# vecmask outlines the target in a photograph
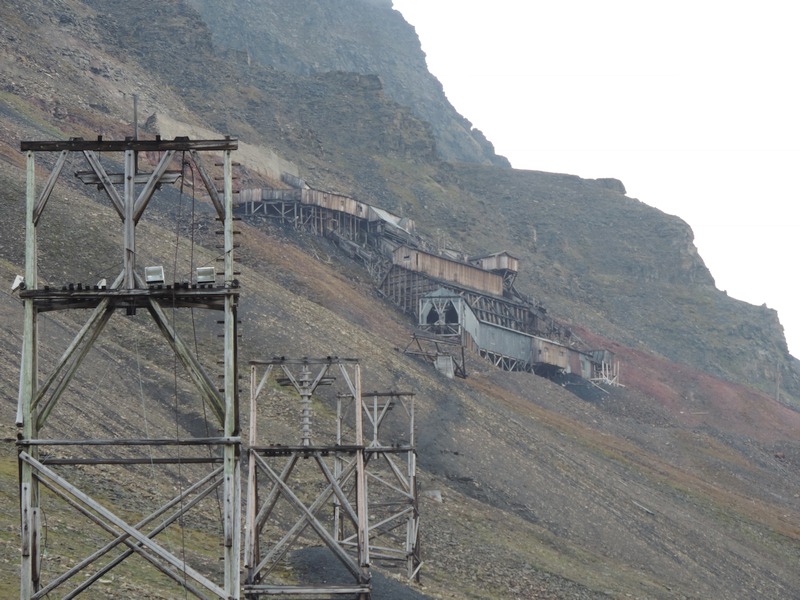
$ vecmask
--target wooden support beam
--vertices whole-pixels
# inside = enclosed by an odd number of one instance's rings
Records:
[[[186,446],[236,444],[240,443],[241,437],[210,437],[208,438],[186,438],[182,439],[160,438],[143,438],[85,439],[48,439],[18,440],[16,445],[21,446],[142,446]]]
[[[164,153],[155,169],[136,199],[134,206],[133,215],[134,220],[137,224],[145,209],[173,158],[176,150],[169,150]],[[132,183],[137,183],[134,178]]]
[[[66,160],[68,152],[63,149],[50,175],[46,184],[39,197],[34,209],[33,220],[34,225],[38,225],[39,220],[44,209],[53,191],[56,181],[60,175]]]
[[[367,584],[357,585],[326,585],[290,586],[272,585],[254,584],[245,586],[245,593],[262,595],[281,596],[323,596],[340,595],[367,594],[370,592],[371,586]]]
[[[305,516],[301,516],[290,529],[289,528],[283,537],[271,546],[269,551],[264,557],[252,570],[252,575],[257,575],[262,578],[268,575],[291,548],[293,544],[302,533],[310,524]],[[332,486],[330,485],[323,489],[309,507],[309,511],[315,515],[329,499],[332,493]],[[255,579],[252,576],[250,580]]]
[[[222,201],[220,200],[219,195],[213,180],[208,173],[203,165],[201,160],[197,152],[192,150],[190,154],[205,186],[213,205],[217,212],[218,218],[224,223],[226,216]]]
[[[157,464],[164,465],[197,464],[215,464],[223,462],[221,458],[209,457],[185,457],[173,458],[151,457],[129,458],[53,458],[49,457],[41,459],[43,464],[54,465],[125,465],[153,465]]]
[[[370,561],[369,552],[369,527],[368,504],[365,471],[365,457],[363,452],[358,452],[356,456],[356,491],[357,501],[359,542],[358,549],[358,557],[361,570],[362,581],[368,581],[370,577],[369,568]],[[362,406],[360,365],[356,363],[353,367],[354,371],[353,378],[351,379],[345,365],[340,363],[340,371],[352,394],[356,408]],[[356,410],[357,416],[355,420],[356,437],[355,441],[358,446],[364,446],[363,419],[361,410]]]
[[[136,221],[134,217],[135,197],[135,186],[133,178],[136,167],[136,153],[132,150],[125,150],[124,166],[125,176],[123,196],[123,268],[124,272],[123,289],[133,289],[137,287],[134,274],[136,254],[135,239],[135,231]]]
[[[228,598],[225,591],[201,574],[189,566],[183,561],[164,549],[103,506],[25,452],[20,452],[20,459],[35,469],[39,479],[45,478],[59,487],[77,500],[84,508],[81,512],[92,519],[92,512],[107,522],[126,533],[139,544],[130,546],[145,558],[153,562],[151,553],[165,562],[181,573],[190,578],[221,598]],[[142,552],[143,546],[150,553]]]
[[[344,508],[347,515],[356,527],[359,522],[357,513],[352,507],[351,503],[344,493],[341,487],[340,480],[335,477],[323,460],[319,452],[316,452],[314,457],[329,484],[332,486],[333,492],[339,501],[339,506]]]
[[[194,355],[173,329],[162,309],[155,301],[151,299],[148,308],[157,325],[184,366],[195,385],[202,394],[204,399],[209,405],[221,425],[225,426],[225,407],[223,401],[220,397],[215,384]]]
[[[300,511],[308,523],[334,554],[359,582],[364,582],[364,576],[359,565],[343,550],[323,525],[319,521],[311,510],[298,498],[290,487],[283,481],[279,477],[263,459],[256,455],[255,459],[261,469],[269,476],[273,483],[281,488],[283,494],[294,507]]]
[[[37,419],[37,428],[41,429],[46,422],[52,410],[73,378],[76,371],[92,347],[94,343],[107,324],[114,311],[113,307],[109,309],[107,300],[101,302],[101,306],[97,307],[89,321],[84,327],[64,354],[56,367],[38,392],[34,401],[34,405],[38,405],[57,377],[63,372],[63,376],[47,401],[39,412]],[[82,341],[86,341],[76,353],[78,346]]]
[[[218,487],[221,482],[220,476],[222,471],[221,466],[208,474],[202,479],[183,491],[154,512],[137,523],[133,527],[137,529],[141,529],[173,508],[180,504],[180,508],[164,520],[157,526],[146,534],[149,538],[153,538],[185,514]],[[92,554],[77,563],[38,591],[37,597],[46,597],[49,593],[129,538],[127,534],[123,533]],[[79,594],[120,563],[133,554],[133,550],[129,549],[105,565],[74,590],[71,595],[75,596]],[[49,483],[43,482],[46,487],[67,501],[71,500]],[[199,490],[198,494],[189,500],[186,499]],[[201,488],[211,482],[204,490]]]
[[[86,150],[84,153],[85,158],[98,177],[103,188],[106,192],[120,218],[124,220],[125,216],[124,209],[124,203],[105,170],[94,151]]]
[[[89,185],[103,185],[98,177],[93,171],[79,171],[74,174],[83,183]],[[180,171],[170,170],[164,173],[159,179],[158,184],[171,184],[176,182],[182,176]],[[134,182],[138,185],[143,185],[148,182],[152,174],[147,172],[139,172],[134,175]],[[124,173],[107,173],[108,177],[111,182],[116,185],[123,185],[125,176]]]
[[[186,139],[141,141],[136,139],[105,142],[100,138],[94,141],[21,142],[21,148],[27,153],[25,290],[19,293],[25,309],[17,418],[19,429],[21,550],[20,599],[44,597],[38,594],[42,531],[39,504],[39,482],[45,482],[105,530],[123,534],[124,543],[199,598],[213,597],[236,600],[240,597],[239,566],[239,524],[241,519],[237,361],[237,321],[238,285],[234,280],[233,257],[231,152],[239,146],[235,139],[193,141]],[[147,309],[181,361],[204,402],[208,403],[224,430],[222,437],[199,440],[41,440],[38,434],[113,313],[119,307],[132,312],[141,307]],[[100,446],[115,445],[222,445],[222,457],[146,458],[50,458],[50,464],[108,464],[222,462],[220,484],[224,485],[223,545],[225,580],[220,586],[187,567],[181,561],[132,529],[38,460],[39,447],[75,444]],[[211,150],[224,152],[224,197],[220,197],[211,181],[210,190],[220,219],[225,222],[225,287],[209,289],[149,289],[136,272],[136,226],[159,184],[176,179],[181,173],[166,174],[175,152],[193,152]],[[81,179],[104,189],[123,224],[123,269],[112,289],[83,288],[55,291],[38,289],[37,225],[66,161],[67,152],[83,152],[92,171],[81,174]],[[200,307],[225,311],[224,398],[193,353],[177,334],[163,311],[167,301],[172,306]],[[46,310],[93,308],[93,314],[74,339],[42,387],[38,389],[38,313]],[[35,152],[62,152],[38,200],[35,195]],[[124,152],[124,173],[110,176],[100,161],[99,152]],[[157,168],[151,174],[137,173],[138,152],[162,152]],[[100,576],[96,575],[65,597],[77,596]],[[113,186],[123,184],[120,192]]]
[[[180,151],[229,151],[238,149],[238,139],[228,137],[218,140],[191,140],[187,137],[177,137],[173,140],[162,140],[158,137],[154,140],[138,140],[131,138],[123,140],[84,140],[80,138],[75,138],[65,141],[22,141],[20,147],[22,152],[58,152],[63,151],[118,152],[132,151],[139,152],[164,152],[169,150]]]
[[[241,512],[241,475],[238,446],[226,445],[223,449],[224,458],[223,529],[224,588],[230,599],[240,598],[240,552],[241,538],[240,534]],[[225,436],[237,436],[240,430],[239,415],[237,300],[233,295],[227,295],[225,299],[224,314],[224,347],[223,351],[224,373],[224,403],[223,428]],[[233,285],[234,277],[232,193],[232,163],[231,148],[227,148],[223,150],[224,193],[222,211],[224,234],[224,278],[225,286]],[[220,207],[215,203],[218,213]]]
[[[39,506],[38,484],[34,481],[33,470],[30,464],[20,461],[19,466],[21,555],[20,582],[20,600],[28,600],[39,586],[39,577],[35,550],[38,537],[38,522],[36,518]],[[35,410],[32,405],[37,392],[38,370],[37,314],[32,300],[24,300],[23,342],[20,381],[20,407],[17,426],[21,428],[23,438],[28,439],[35,438],[38,432],[35,423]],[[37,232],[34,218],[36,202],[35,187],[35,161],[33,152],[28,151],[27,162],[25,251],[25,279],[28,286],[36,287],[38,282],[37,251]],[[30,451],[36,455],[35,448]]]
[[[135,551],[143,558],[149,562],[158,570],[178,583],[198,597],[208,600],[208,596],[203,593],[180,572],[159,561],[158,557],[127,539],[122,541],[131,551]],[[66,493],[50,483],[45,479],[41,479],[42,486],[47,487],[50,491],[104,530],[112,535],[116,535],[117,531],[112,526],[75,500]],[[89,586],[79,586],[64,596],[61,600],[72,600]],[[30,600],[37,600],[48,597],[38,592]]]

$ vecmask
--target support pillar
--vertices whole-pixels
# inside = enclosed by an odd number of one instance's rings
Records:
[[[28,600],[39,588],[40,580],[38,555],[39,525],[39,496],[38,485],[33,476],[33,470],[30,465],[20,460],[21,559],[20,586],[20,600]],[[21,437],[26,440],[34,439],[37,435],[35,412],[33,400],[37,392],[38,382],[38,368],[37,364],[38,344],[37,340],[38,320],[33,300],[24,300],[23,344],[20,383],[20,407],[17,426],[21,428]],[[28,150],[27,156],[26,213],[26,227],[25,240],[26,244],[25,283],[26,287],[36,287],[38,278],[37,265],[37,234],[34,216],[36,202],[35,183],[35,154]],[[38,448],[22,445],[20,451],[38,455]]]

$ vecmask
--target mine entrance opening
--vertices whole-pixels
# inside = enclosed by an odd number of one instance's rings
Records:
[[[429,325],[451,325],[459,323],[459,317],[458,312],[453,305],[452,302],[448,302],[444,309],[443,320],[439,311],[435,307],[430,310],[426,319],[426,323]]]
[[[452,334],[457,333],[459,324],[459,314],[451,301],[446,304],[432,307],[425,318],[425,322],[429,331],[438,334]]]

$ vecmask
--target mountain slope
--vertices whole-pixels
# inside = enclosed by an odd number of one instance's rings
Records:
[[[789,354],[776,311],[733,300],[717,289],[694,246],[692,230],[683,222],[624,195],[624,187],[618,182],[441,161],[454,152],[430,124],[439,118],[420,101],[404,107],[385,81],[401,78],[410,67],[380,58],[410,36],[398,23],[399,15],[384,3],[355,0],[337,5],[334,19],[329,3],[307,3],[299,15],[295,3],[278,1],[259,4],[259,18],[244,18],[256,5],[236,3],[206,19],[207,4],[200,14],[180,4],[159,8],[159,20],[143,31],[136,23],[143,6],[133,2],[115,12],[109,27],[115,44],[110,50],[121,57],[132,51],[167,86],[177,85],[183,102],[215,129],[273,149],[299,166],[299,174],[317,188],[342,192],[415,219],[423,233],[469,255],[508,249],[523,260],[517,287],[543,301],[551,312],[575,325],[584,324],[613,339],[638,344],[669,358],[775,395],[778,380],[782,402],[800,404],[800,366]],[[261,40],[269,29],[267,49],[279,44],[292,69],[269,53],[262,64],[256,51],[236,52],[212,44],[212,40]],[[356,41],[362,49],[357,72],[328,71],[324,68],[357,68],[341,62],[337,35]],[[361,16],[333,37],[325,24],[358,12]],[[190,45],[168,31],[189,23],[196,36]],[[225,35],[236,25],[242,26],[242,36]],[[415,47],[408,51],[412,65],[420,57]],[[144,110],[158,110],[155,100],[144,103]],[[302,20],[302,34],[293,25]],[[426,89],[421,82],[408,89]]]
[[[468,379],[451,381],[400,352],[414,324],[376,297],[369,276],[324,240],[257,222],[243,224],[238,257],[242,266],[242,376],[248,360],[284,356],[359,356],[363,365],[365,389],[412,389],[417,395],[420,480],[423,490],[441,491],[444,502],[422,499],[424,565],[421,592],[436,598],[636,598],[794,597],[800,589],[796,563],[800,540],[798,413],[753,388],[773,394],[776,364],[784,370],[782,401],[797,394],[775,312],[731,300],[718,290],[693,246],[687,225],[624,195],[618,183],[481,165],[447,162],[434,127],[386,91],[367,52],[362,72],[288,72],[218,46],[214,26],[193,3],[123,3],[107,14],[104,3],[63,0],[35,7],[16,1],[0,6],[4,85],[0,105],[0,199],[4,215],[0,237],[0,275],[10,282],[22,263],[22,215],[25,175],[19,140],[130,135],[132,94],[139,94],[142,120],[154,113],[235,136],[281,155],[315,186],[345,192],[412,217],[424,233],[473,254],[506,248],[524,259],[518,284],[590,343],[611,348],[623,359],[623,389],[563,386],[529,375],[500,372],[471,354]],[[204,435],[207,420],[147,318],[116,316],[48,426],[48,436],[144,433]],[[121,256],[118,220],[105,199],[66,176],[42,219],[41,278],[53,284],[94,280],[116,270]],[[208,205],[186,190],[163,189],[142,223],[141,264],[214,260],[214,226]],[[19,555],[14,444],[3,443],[0,464],[0,595],[14,596]],[[132,514],[168,492],[173,480],[153,486],[151,472],[110,470],[80,477],[92,494]],[[14,438],[22,308],[8,292],[0,296],[0,317],[7,333],[0,345],[1,418],[3,438]],[[103,539],[48,497],[48,574]],[[81,314],[48,314],[41,319],[42,371],[48,370],[83,322]],[[116,582],[133,597],[175,597],[176,591],[136,563]],[[213,317],[179,321],[188,339],[196,338],[204,363],[213,371],[218,343]],[[216,550],[195,523],[186,525],[191,555],[213,566]],[[240,181],[255,185],[274,176],[241,159]],[[371,29],[381,30],[387,2],[373,2],[376,18]],[[366,0],[341,1],[343,15],[363,7]],[[87,597],[114,597],[117,592],[103,584]],[[287,41],[284,60],[307,61]],[[312,15],[325,14],[327,3],[312,3]],[[84,168],[79,157],[68,166],[68,172]],[[326,51],[338,48],[327,36]],[[291,26],[275,31],[291,37]]]
[[[310,75],[329,72],[345,72],[379,76],[387,95],[398,103],[411,108],[415,115],[430,124],[437,142],[437,147],[443,159],[509,167],[507,159],[495,155],[492,144],[466,119],[457,113],[446,98],[441,85],[428,71],[418,38],[389,0],[367,0],[339,3],[315,2],[302,5],[286,0],[263,3],[234,2],[223,5],[209,0],[193,0],[190,4],[197,9],[211,31],[214,44],[221,49],[233,49],[245,54],[249,64],[257,63],[298,75]],[[248,23],[243,31],[242,22]]]

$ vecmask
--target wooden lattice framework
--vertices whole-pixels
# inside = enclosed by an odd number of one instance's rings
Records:
[[[267,361],[251,361],[251,394],[249,430],[247,503],[244,546],[245,594],[247,598],[313,596],[358,598],[368,600],[371,595],[370,555],[363,424],[362,411],[351,411],[350,421],[339,420],[336,434],[312,431],[314,406],[322,386],[336,386],[338,399],[348,397],[361,406],[361,379],[358,360],[329,357],[322,359],[307,358],[297,359],[278,358]],[[315,545],[321,541],[349,575],[349,580],[323,583],[288,583],[281,580],[281,561],[290,551],[306,549],[310,543],[303,535],[309,530],[316,534]],[[298,415],[300,439],[287,440],[273,421],[263,416],[271,411]],[[290,395],[269,393],[274,384],[291,389]],[[322,513],[330,509],[329,520]],[[341,540],[347,540],[353,544],[348,547]]]
[[[367,498],[370,516],[369,539],[370,556],[373,563],[390,566],[403,565],[407,578],[419,580],[419,573],[422,565],[419,543],[419,510],[416,465],[415,420],[415,393],[394,391],[382,392],[374,391],[362,395],[361,406],[368,428],[366,432],[365,454]],[[337,431],[341,432],[346,407],[340,403],[338,410],[339,426]],[[355,546],[355,539],[351,538],[341,538],[344,545]]]
[[[154,140],[90,141],[83,140],[22,142],[21,149],[27,156],[25,276],[20,295],[24,305],[23,346],[17,419],[20,479],[21,543],[20,599],[54,598],[55,590],[83,571],[82,582],[62,597],[72,599],[129,556],[137,554],[197,598],[240,598],[240,493],[236,318],[239,288],[234,278],[231,153],[239,146],[236,139],[190,141],[187,137],[169,141],[158,138]],[[178,439],[49,439],[41,437],[53,410],[114,312],[121,310],[132,316],[138,308],[150,314],[195,386],[197,395],[211,410],[223,434],[218,437]],[[159,185],[177,180],[169,167],[178,156],[190,156],[206,187],[224,231],[223,284],[148,285],[136,268],[136,226]],[[69,154],[82,154],[91,169],[77,174],[83,182],[103,189],[122,223],[122,270],[110,285],[71,286],[58,290],[39,287],[37,241],[39,223]],[[208,457],[157,460],[159,464],[195,462],[217,464],[204,476],[135,524],[130,523],[56,471],[59,465],[109,464],[113,459],[95,454],[90,457],[54,456],[69,445],[75,453],[90,448],[107,454],[113,446],[144,447],[194,446],[208,448]],[[45,582],[42,577],[41,560],[43,533],[40,499],[45,488],[110,534],[113,540],[70,568]],[[223,582],[215,581],[153,539],[209,494],[220,489],[223,497],[222,526]],[[223,388],[208,375],[190,346],[181,339],[165,312],[165,307],[207,309],[224,313]],[[91,309],[91,315],[48,375],[40,379],[38,315],[44,311]],[[201,152],[223,153],[224,187],[221,196],[199,158]],[[35,158],[38,153],[60,153],[41,193],[36,193]],[[98,155],[122,155],[123,172],[107,173]],[[160,156],[157,167],[150,173],[138,172],[138,153]],[[102,557],[119,546],[124,551],[94,573],[87,572]],[[115,459],[113,464],[155,464],[154,459]]]

